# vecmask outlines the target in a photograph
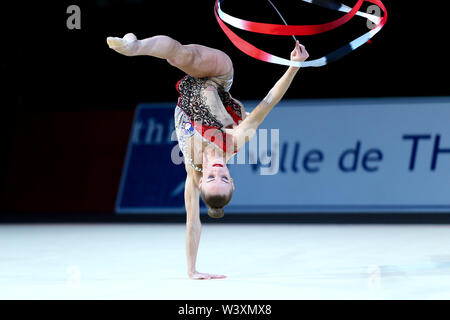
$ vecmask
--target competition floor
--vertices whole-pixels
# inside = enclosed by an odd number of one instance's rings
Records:
[[[198,261],[198,271],[227,275],[228,279],[195,281],[187,279],[185,252],[185,228],[183,224],[96,224],[0,225],[0,299],[7,299],[244,299],[450,299],[450,225],[314,225],[292,224],[203,224]]]

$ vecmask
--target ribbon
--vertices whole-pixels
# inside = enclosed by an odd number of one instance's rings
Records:
[[[224,0],[216,0],[214,12],[219,25],[231,42],[240,50],[251,57],[266,62],[288,66],[301,67],[320,67],[340,59],[367,42],[380,31],[387,21],[387,11],[381,0],[358,0],[353,8],[328,0],[302,0],[302,1],[324,7],[330,9],[342,12],[346,12],[346,14],[340,18],[327,23],[314,25],[285,25],[254,22],[237,18],[225,13],[221,8],[221,4]],[[298,35],[303,36],[319,34],[335,29],[349,21],[356,15],[368,19],[376,25],[370,31],[323,57],[313,60],[301,62],[288,60],[271,54],[258,48],[241,38],[228,27],[226,23],[239,29],[257,33],[275,35],[293,36]],[[359,11],[362,5],[366,1],[375,4],[385,13],[380,17]]]

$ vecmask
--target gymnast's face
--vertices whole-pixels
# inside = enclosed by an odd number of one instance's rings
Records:
[[[203,174],[201,180],[200,178],[199,187],[204,193],[212,195],[226,195],[231,193],[234,189],[234,184],[227,167],[223,160],[219,159],[215,159],[215,161],[213,161],[203,168]]]

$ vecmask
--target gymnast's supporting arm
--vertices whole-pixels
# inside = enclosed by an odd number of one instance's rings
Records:
[[[196,262],[197,256],[201,233],[201,224],[199,211],[200,211],[199,205],[200,191],[198,188],[198,182],[201,175],[188,165],[186,165],[187,175],[185,186],[185,205],[187,214],[186,227],[186,252],[187,258],[188,276],[192,279],[217,279],[226,278],[222,275],[216,275],[198,272],[196,269]]]
[[[232,132],[234,144],[236,150],[240,149],[256,132],[256,130],[276,104],[280,101],[290,86],[299,69],[298,67],[293,67],[291,66],[272,88],[262,102],[259,103],[255,108]],[[294,49],[291,54],[291,60],[296,61],[305,61],[309,56],[304,46],[297,41]]]
[[[185,206],[187,214],[186,221],[186,249],[188,273],[189,277],[192,277],[196,271],[196,261],[197,255],[201,232],[201,223],[199,213],[199,201],[200,193],[195,184],[193,175],[188,172],[186,179],[184,196],[185,198]]]

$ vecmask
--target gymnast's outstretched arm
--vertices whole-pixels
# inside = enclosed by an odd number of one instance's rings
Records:
[[[201,174],[193,169],[190,165],[186,165],[187,176],[185,186],[185,205],[187,214],[186,227],[186,248],[188,275],[191,279],[221,279],[226,277],[224,276],[205,273],[201,273],[196,270],[196,262],[201,233],[200,209],[199,206],[200,192],[198,187]]]
[[[178,68],[184,72],[194,77],[212,77],[224,75],[231,71],[233,67],[231,59],[223,52],[219,50],[196,44],[182,45],[177,41],[167,36],[163,35],[154,36],[143,40],[138,40],[134,34],[130,33],[121,38],[115,37],[108,37],[107,42],[110,48],[118,52],[127,56],[132,56],[147,55],[167,60],[172,65]]]
[[[252,136],[256,133],[256,130],[276,104],[280,101],[290,86],[299,69],[298,67],[293,67],[291,66],[277,82],[267,95],[237,127],[231,130],[231,135],[232,133],[235,149],[238,150],[244,144],[249,141]],[[294,49],[291,54],[291,60],[296,61],[305,61],[309,56],[309,55],[304,46],[297,41]]]

